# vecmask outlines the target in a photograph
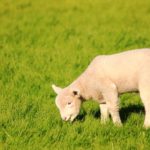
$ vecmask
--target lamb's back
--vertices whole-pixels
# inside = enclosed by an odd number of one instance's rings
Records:
[[[91,75],[97,79],[99,77],[106,77],[113,81],[118,87],[122,93],[122,91],[128,91],[129,89],[136,90],[140,74],[144,71],[148,69],[150,73],[150,49],[139,49],[137,50],[133,50],[111,55],[102,55],[98,56],[92,61],[87,70]]]

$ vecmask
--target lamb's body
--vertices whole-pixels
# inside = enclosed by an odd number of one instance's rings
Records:
[[[135,50],[123,52],[118,54],[102,56],[97,56],[91,63],[86,71],[87,73],[92,74],[94,78],[109,78],[116,86],[119,93],[121,93],[131,91],[135,91],[139,90],[139,86],[142,81],[143,83],[144,78],[148,78],[145,81],[150,83],[150,49],[145,49],[141,50]]]
[[[135,50],[123,52],[118,54],[97,56],[90,64],[83,74],[69,86],[64,89],[67,89],[74,88],[79,90],[81,95],[85,100],[91,98],[99,102],[101,108],[102,120],[105,121],[108,117],[108,110],[111,115],[114,122],[119,124],[121,123],[119,115],[119,111],[118,94],[126,92],[139,91],[143,103],[144,103],[146,114],[144,125],[147,127],[150,127],[150,49],[141,49],[139,50]]]

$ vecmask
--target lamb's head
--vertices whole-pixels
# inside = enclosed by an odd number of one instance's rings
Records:
[[[74,89],[69,87],[63,89],[54,85],[52,85],[53,90],[55,91],[57,95],[56,98],[55,103],[56,101],[56,106],[57,106],[60,112],[61,116],[62,119],[66,121],[72,121],[76,118],[80,111],[80,109],[82,98],[80,94],[80,91],[78,89]]]

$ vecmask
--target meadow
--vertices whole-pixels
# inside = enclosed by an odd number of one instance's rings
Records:
[[[150,150],[150,129],[146,130],[143,128],[144,116],[144,109],[138,93],[127,93],[120,96],[120,111],[123,127],[116,127],[111,120],[106,124],[101,124],[99,108],[98,104],[92,101],[84,103],[80,113],[76,120],[72,123],[62,121],[58,110],[55,104],[55,94],[50,86],[54,83],[59,86],[64,87],[68,85],[80,75],[86,68],[90,62],[96,55],[105,54],[111,54],[137,48],[150,47],[150,0],[86,0],[0,0],[0,150],[93,150]]]

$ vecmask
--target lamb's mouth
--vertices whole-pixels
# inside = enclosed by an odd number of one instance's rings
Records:
[[[63,120],[67,122],[68,121],[73,122],[78,115],[79,114],[74,114],[76,115],[71,115],[64,119]]]
[[[77,116],[78,115],[71,115],[65,120],[63,120],[67,122],[68,121],[73,122],[74,120]]]
[[[70,122],[73,122],[75,118],[76,118],[78,114],[74,114],[76,115],[72,115],[70,118]]]

